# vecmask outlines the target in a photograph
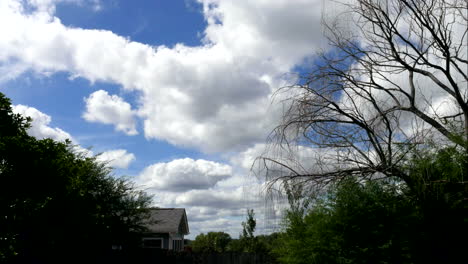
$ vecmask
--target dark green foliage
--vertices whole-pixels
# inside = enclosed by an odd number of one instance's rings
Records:
[[[255,244],[248,246],[245,241],[246,240],[241,238],[237,239],[232,239],[228,246],[228,252],[236,252],[257,253],[268,255],[270,255],[272,251],[276,246],[276,241],[279,235],[278,233],[274,233],[269,235],[259,235],[254,238]]]
[[[277,247],[277,242],[276,242],[279,236],[279,233],[271,233],[273,234],[265,235],[260,235],[256,236],[257,244],[255,251],[257,253],[264,253],[270,255],[272,254],[273,249]]]
[[[242,222],[243,231],[239,238],[240,241],[243,246],[243,251],[246,252],[255,252],[258,246],[257,240],[254,234],[256,227],[256,223],[255,214],[253,209],[249,209],[251,210],[247,210],[247,217],[245,222]]]
[[[295,212],[289,212],[286,217],[285,232],[281,235],[279,241],[280,245],[274,251],[282,263],[410,263],[411,248],[409,234],[416,231],[411,229],[418,220],[418,216],[413,213],[413,208],[410,202],[400,197],[398,185],[390,182],[371,182],[361,183],[356,180],[348,180],[339,184],[329,193],[317,200],[315,206],[304,216]]]
[[[432,261],[442,263],[452,263],[459,262],[461,258],[468,262],[468,257],[462,255],[468,246],[466,239],[468,227],[468,187],[466,180],[468,173],[468,153],[463,148],[449,147],[438,149],[434,147],[426,151],[420,151],[414,155],[413,159],[408,162],[409,179],[407,183],[406,193],[414,202],[421,216],[420,226],[422,230],[419,251],[425,262]]]
[[[72,258],[92,259],[109,251],[112,245],[123,245],[128,247],[138,242],[137,233],[142,230],[142,222],[151,198],[142,192],[136,191],[127,179],[113,177],[109,168],[96,161],[94,157],[88,157],[76,152],[71,142],[59,142],[49,139],[39,140],[26,134],[26,130],[29,126],[29,120],[12,113],[9,100],[0,93],[0,213],[0,262],[32,262],[36,261],[49,262],[60,261],[60,256],[73,256]]]
[[[270,256],[273,248],[276,246],[276,240],[278,236],[278,233],[274,233],[269,235],[263,235],[255,236],[256,223],[255,214],[253,209],[249,209],[247,212],[246,221],[242,223],[243,230],[238,239],[234,239],[229,243],[228,247],[228,251],[232,252],[236,252],[253,253],[266,255]]]
[[[409,177],[404,180],[394,178],[376,179],[369,181],[355,179],[347,179],[331,187],[328,193],[315,199],[311,209],[295,206],[299,204],[309,204],[310,198],[305,202],[293,202],[285,218],[285,229],[278,240],[279,246],[273,251],[282,263],[466,263],[467,258],[463,255],[467,246],[466,240],[468,219],[467,215],[467,198],[468,190],[465,182],[468,160],[465,150],[452,147],[446,147],[441,149],[432,148],[426,152],[419,151],[412,159],[406,162]]]
[[[222,253],[227,251],[228,245],[232,240],[229,234],[222,232],[208,232],[206,235],[202,233],[196,237],[194,241],[190,244],[194,252],[212,253],[215,252]]]
[[[242,222],[243,229],[242,238],[246,238],[250,239],[254,238],[254,234],[256,226],[256,219],[254,218],[255,214],[252,208],[251,210],[247,210],[247,217],[246,222]]]
[[[228,251],[231,252],[244,252],[245,245],[243,240],[239,239],[232,239],[230,243],[228,245]]]
[[[256,227],[256,223],[255,214],[253,209],[248,209],[247,212],[246,221],[242,223],[243,230],[238,239],[232,240],[229,246],[229,251],[234,252],[243,252],[256,253],[263,252],[263,245],[260,244],[257,238],[254,234]]]
[[[10,99],[4,96],[4,94],[0,93],[0,137],[5,138],[3,137],[8,137],[17,136],[20,134],[26,135],[26,130],[29,126],[29,119],[25,118],[18,114],[14,114],[12,111]]]

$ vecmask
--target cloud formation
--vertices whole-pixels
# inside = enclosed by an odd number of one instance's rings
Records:
[[[139,100],[138,115],[143,119],[145,137],[168,141],[174,145],[190,147],[209,152],[239,150],[256,142],[263,140],[279,117],[280,108],[270,105],[270,96],[275,89],[287,83],[283,75],[320,47],[320,1],[224,1],[199,1],[203,6],[203,14],[208,24],[203,36],[203,45],[194,47],[178,44],[173,47],[160,46],[155,47],[135,42],[106,30],[92,30],[66,27],[54,16],[53,9],[40,9],[27,15],[20,0],[4,0],[0,5],[0,23],[4,25],[14,23],[16,27],[0,27],[0,62],[14,62],[17,69],[31,69],[37,72],[68,72],[73,76],[86,78],[92,82],[101,81],[120,84],[127,91],[138,91]],[[128,134],[136,133],[128,118],[115,123],[118,129]],[[115,100],[101,101],[105,109],[115,109]],[[108,117],[93,116],[88,119],[102,122],[110,122]]]
[[[64,141],[67,139],[74,141],[71,135],[63,130],[57,127],[51,127],[50,125],[52,118],[48,115],[36,109],[36,108],[23,105],[13,105],[13,112],[25,116],[32,118],[31,126],[28,130],[28,134],[39,139],[50,138],[59,141]]]
[[[13,70],[6,78],[13,78],[28,70],[49,75],[58,72],[68,72],[71,77],[81,77],[92,82],[106,82],[120,85],[125,91],[136,95],[138,104],[134,109],[120,97],[101,90],[94,93],[85,99],[86,105],[83,116],[88,121],[114,125],[115,129],[130,135],[137,134],[136,123],[138,118],[142,120],[144,136],[148,139],[164,140],[174,145],[193,148],[206,152],[225,152],[236,153],[263,141],[282,115],[281,104],[271,104],[271,95],[278,88],[291,82],[284,74],[291,71],[322,46],[320,23],[321,0],[277,0],[273,1],[227,0],[197,0],[203,7],[203,15],[208,25],[202,35],[202,46],[188,46],[180,43],[172,47],[154,46],[136,42],[108,31],[66,27],[54,14],[54,6],[59,0],[40,1],[48,4],[33,11],[25,9],[23,0],[5,0],[0,2],[0,25],[14,24],[15,27],[0,27],[0,63]],[[189,219],[194,215],[192,230],[202,231],[225,230],[235,234],[240,230],[240,219],[245,213],[246,207],[260,204],[256,192],[262,188],[260,183],[255,179],[246,180],[244,175],[248,162],[245,158],[240,169],[214,161],[184,159],[163,163],[153,164],[142,171],[138,178],[143,187],[155,195],[155,203],[160,206],[189,208]],[[131,159],[130,153],[124,152],[120,157]],[[114,153],[114,160],[125,161]]]
[[[159,190],[178,192],[201,189],[207,189],[213,187],[218,182],[231,176],[232,172],[232,168],[228,165],[205,160],[195,160],[188,158],[183,159],[179,159],[166,163],[156,163],[144,169],[138,178],[139,183],[146,188],[150,189]]]
[[[231,166],[227,164],[205,160],[195,160],[187,158],[173,160],[166,163],[157,163],[143,169],[136,180],[138,186],[154,196],[154,206],[186,208],[192,231],[195,235],[201,232],[220,230],[234,235],[239,234],[241,227],[240,223],[244,216],[246,208],[261,208],[263,204],[259,194],[262,188],[260,183],[254,178],[250,178],[243,174],[236,174]],[[259,223],[263,222],[259,218]]]
[[[109,166],[113,168],[127,169],[132,162],[136,160],[136,156],[132,153],[128,153],[127,150],[123,149],[116,149],[114,150],[109,150],[97,155],[97,160],[105,163]]]
[[[120,97],[116,95],[109,95],[105,90],[98,90],[90,95],[89,97],[84,99],[86,105],[86,109],[82,116],[86,121],[107,124],[112,124],[115,126],[115,130],[123,132],[128,135],[137,135],[138,133],[136,127],[135,113],[131,108],[130,104],[126,102]]]

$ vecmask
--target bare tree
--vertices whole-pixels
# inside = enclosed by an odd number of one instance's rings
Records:
[[[271,137],[278,155],[269,152],[257,159],[256,164],[264,168],[271,187],[282,180],[303,183],[325,184],[352,175],[367,177],[396,177],[409,182],[407,173],[401,166],[412,148],[423,148],[432,141],[458,146],[468,151],[468,2],[464,0],[356,0],[338,4],[346,10],[333,19],[323,19],[323,29],[332,49],[321,54],[310,74],[301,77],[298,84],[280,89],[278,95],[287,106],[282,123],[276,128]],[[317,154],[313,157],[301,157],[301,150],[307,147]]]

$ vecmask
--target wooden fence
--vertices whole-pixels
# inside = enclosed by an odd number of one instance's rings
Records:
[[[236,253],[232,252],[226,253],[204,253],[182,252],[177,252],[162,250],[140,250],[129,254],[121,254],[117,253],[112,255],[108,260],[108,263],[123,264],[157,264],[161,263],[182,264],[275,264],[272,258],[266,254],[248,253]]]

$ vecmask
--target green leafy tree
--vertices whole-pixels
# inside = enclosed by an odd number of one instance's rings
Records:
[[[256,226],[256,223],[255,214],[253,209],[249,209],[248,211],[247,209],[247,217],[246,222],[242,222],[243,231],[242,232],[241,238],[249,239],[253,239],[255,237],[254,234]]]
[[[406,161],[408,174],[412,180],[404,182],[397,178],[381,178],[373,181],[356,178],[346,179],[332,186],[326,194],[305,199],[299,195],[288,196],[299,201],[290,202],[291,208],[286,214],[283,232],[278,239],[278,246],[272,251],[282,263],[463,263],[468,260],[463,254],[466,243],[456,238],[464,236],[467,229],[467,200],[468,188],[464,182],[466,175],[468,161],[467,154],[463,148],[451,147],[433,147],[413,153],[411,160]]]
[[[34,262],[55,262],[62,256],[69,256],[75,259],[94,259],[99,256],[104,256],[114,243],[129,248],[139,242],[138,235],[144,228],[144,222],[151,197],[133,187],[132,183],[126,179],[113,177],[111,170],[93,157],[88,157],[81,153],[77,153],[70,141],[58,142],[51,139],[39,140],[27,134],[30,120],[12,112],[10,100],[0,93],[0,246],[0,262],[12,263],[17,262],[25,263]]]
[[[244,252],[255,252],[258,245],[257,240],[254,234],[256,227],[256,223],[255,214],[253,209],[249,209],[248,208],[247,213],[246,221],[242,223],[243,230],[241,235],[240,236],[239,240],[244,246],[243,245]]]
[[[354,1],[328,1],[338,5],[334,10],[343,10],[330,16],[324,14],[323,29],[331,49],[318,55],[308,74],[302,75],[297,83],[277,92],[278,96],[285,105],[284,117],[271,136],[273,148],[257,159],[260,173],[264,174],[271,188],[286,192],[292,184],[309,193],[324,191],[346,178],[381,181],[389,179],[381,186],[368,185],[363,193],[358,187],[355,193],[334,190],[337,196],[322,201],[323,205],[304,215],[300,213],[300,206],[288,216],[288,228],[312,218],[316,219],[309,226],[325,225],[336,228],[350,224],[362,232],[348,237],[345,229],[342,233],[325,228],[332,236],[318,246],[334,241],[339,256],[346,258],[334,262],[342,262],[348,259],[359,264],[358,255],[371,263],[380,261],[401,262],[409,260],[420,263],[466,263],[467,259],[461,255],[467,246],[466,239],[467,192],[468,114],[468,63],[466,51],[468,47],[468,1],[450,0],[408,1],[404,0],[358,0]],[[416,223],[407,233],[413,235],[407,239],[395,237],[388,241],[391,234],[381,230],[381,226],[389,227],[395,235],[400,234],[387,219],[393,218],[407,231],[401,220],[407,217]],[[382,248],[376,250],[373,243],[366,245],[375,232],[380,240],[374,243]],[[315,231],[309,234],[320,240],[325,231]],[[357,212],[367,212],[370,217],[349,212],[350,207]],[[298,228],[285,233],[293,234],[308,231]],[[392,189],[395,182],[399,185],[390,197],[387,189]],[[391,205],[401,209],[402,214],[393,213]],[[400,250],[401,259],[389,260],[387,256],[397,256]],[[358,194],[362,194],[362,200],[356,199]],[[434,142],[444,147],[435,147]],[[373,188],[382,190],[373,193]],[[330,259],[322,263],[332,263]],[[298,261],[293,255],[287,255]]]
[[[275,232],[267,235],[260,235],[256,236],[257,244],[256,248],[255,249],[255,253],[259,253],[268,256],[268,263],[278,263],[273,260],[275,260],[274,251],[279,245],[277,241],[279,237],[280,234]]]
[[[243,241],[240,239],[232,239],[230,243],[228,245],[228,251],[231,252],[244,252],[245,245]]]
[[[419,251],[427,257],[423,260],[427,262],[435,261],[441,263],[447,263],[466,262],[468,258],[462,253],[468,244],[459,242],[459,238],[465,237],[468,229],[468,186],[465,181],[468,174],[468,154],[464,149],[453,146],[439,147],[434,146],[414,153],[413,157],[408,163],[407,169],[411,179],[405,187],[406,194],[412,199],[421,217],[419,224],[422,231],[420,236]]]
[[[246,221],[242,222],[243,230],[238,239],[233,239],[230,243],[228,247],[230,252],[242,252],[259,253],[270,254],[271,250],[274,245],[274,241],[276,240],[277,234],[255,236],[256,223],[255,214],[253,209],[249,209],[247,212]]]
[[[206,234],[202,233],[196,237],[194,241],[190,244],[195,252],[201,252],[205,253],[220,252],[218,253],[226,252],[228,245],[232,240],[229,234],[222,232],[209,232]]]
[[[329,193],[316,200],[314,206],[307,212],[305,216],[294,211],[289,211],[286,216],[284,233],[280,234],[279,245],[273,250],[282,263],[413,263],[417,243],[420,239],[414,240],[420,233],[418,226],[419,215],[415,211],[412,202],[402,194],[399,184],[387,182],[362,182],[349,179],[335,186]]]

